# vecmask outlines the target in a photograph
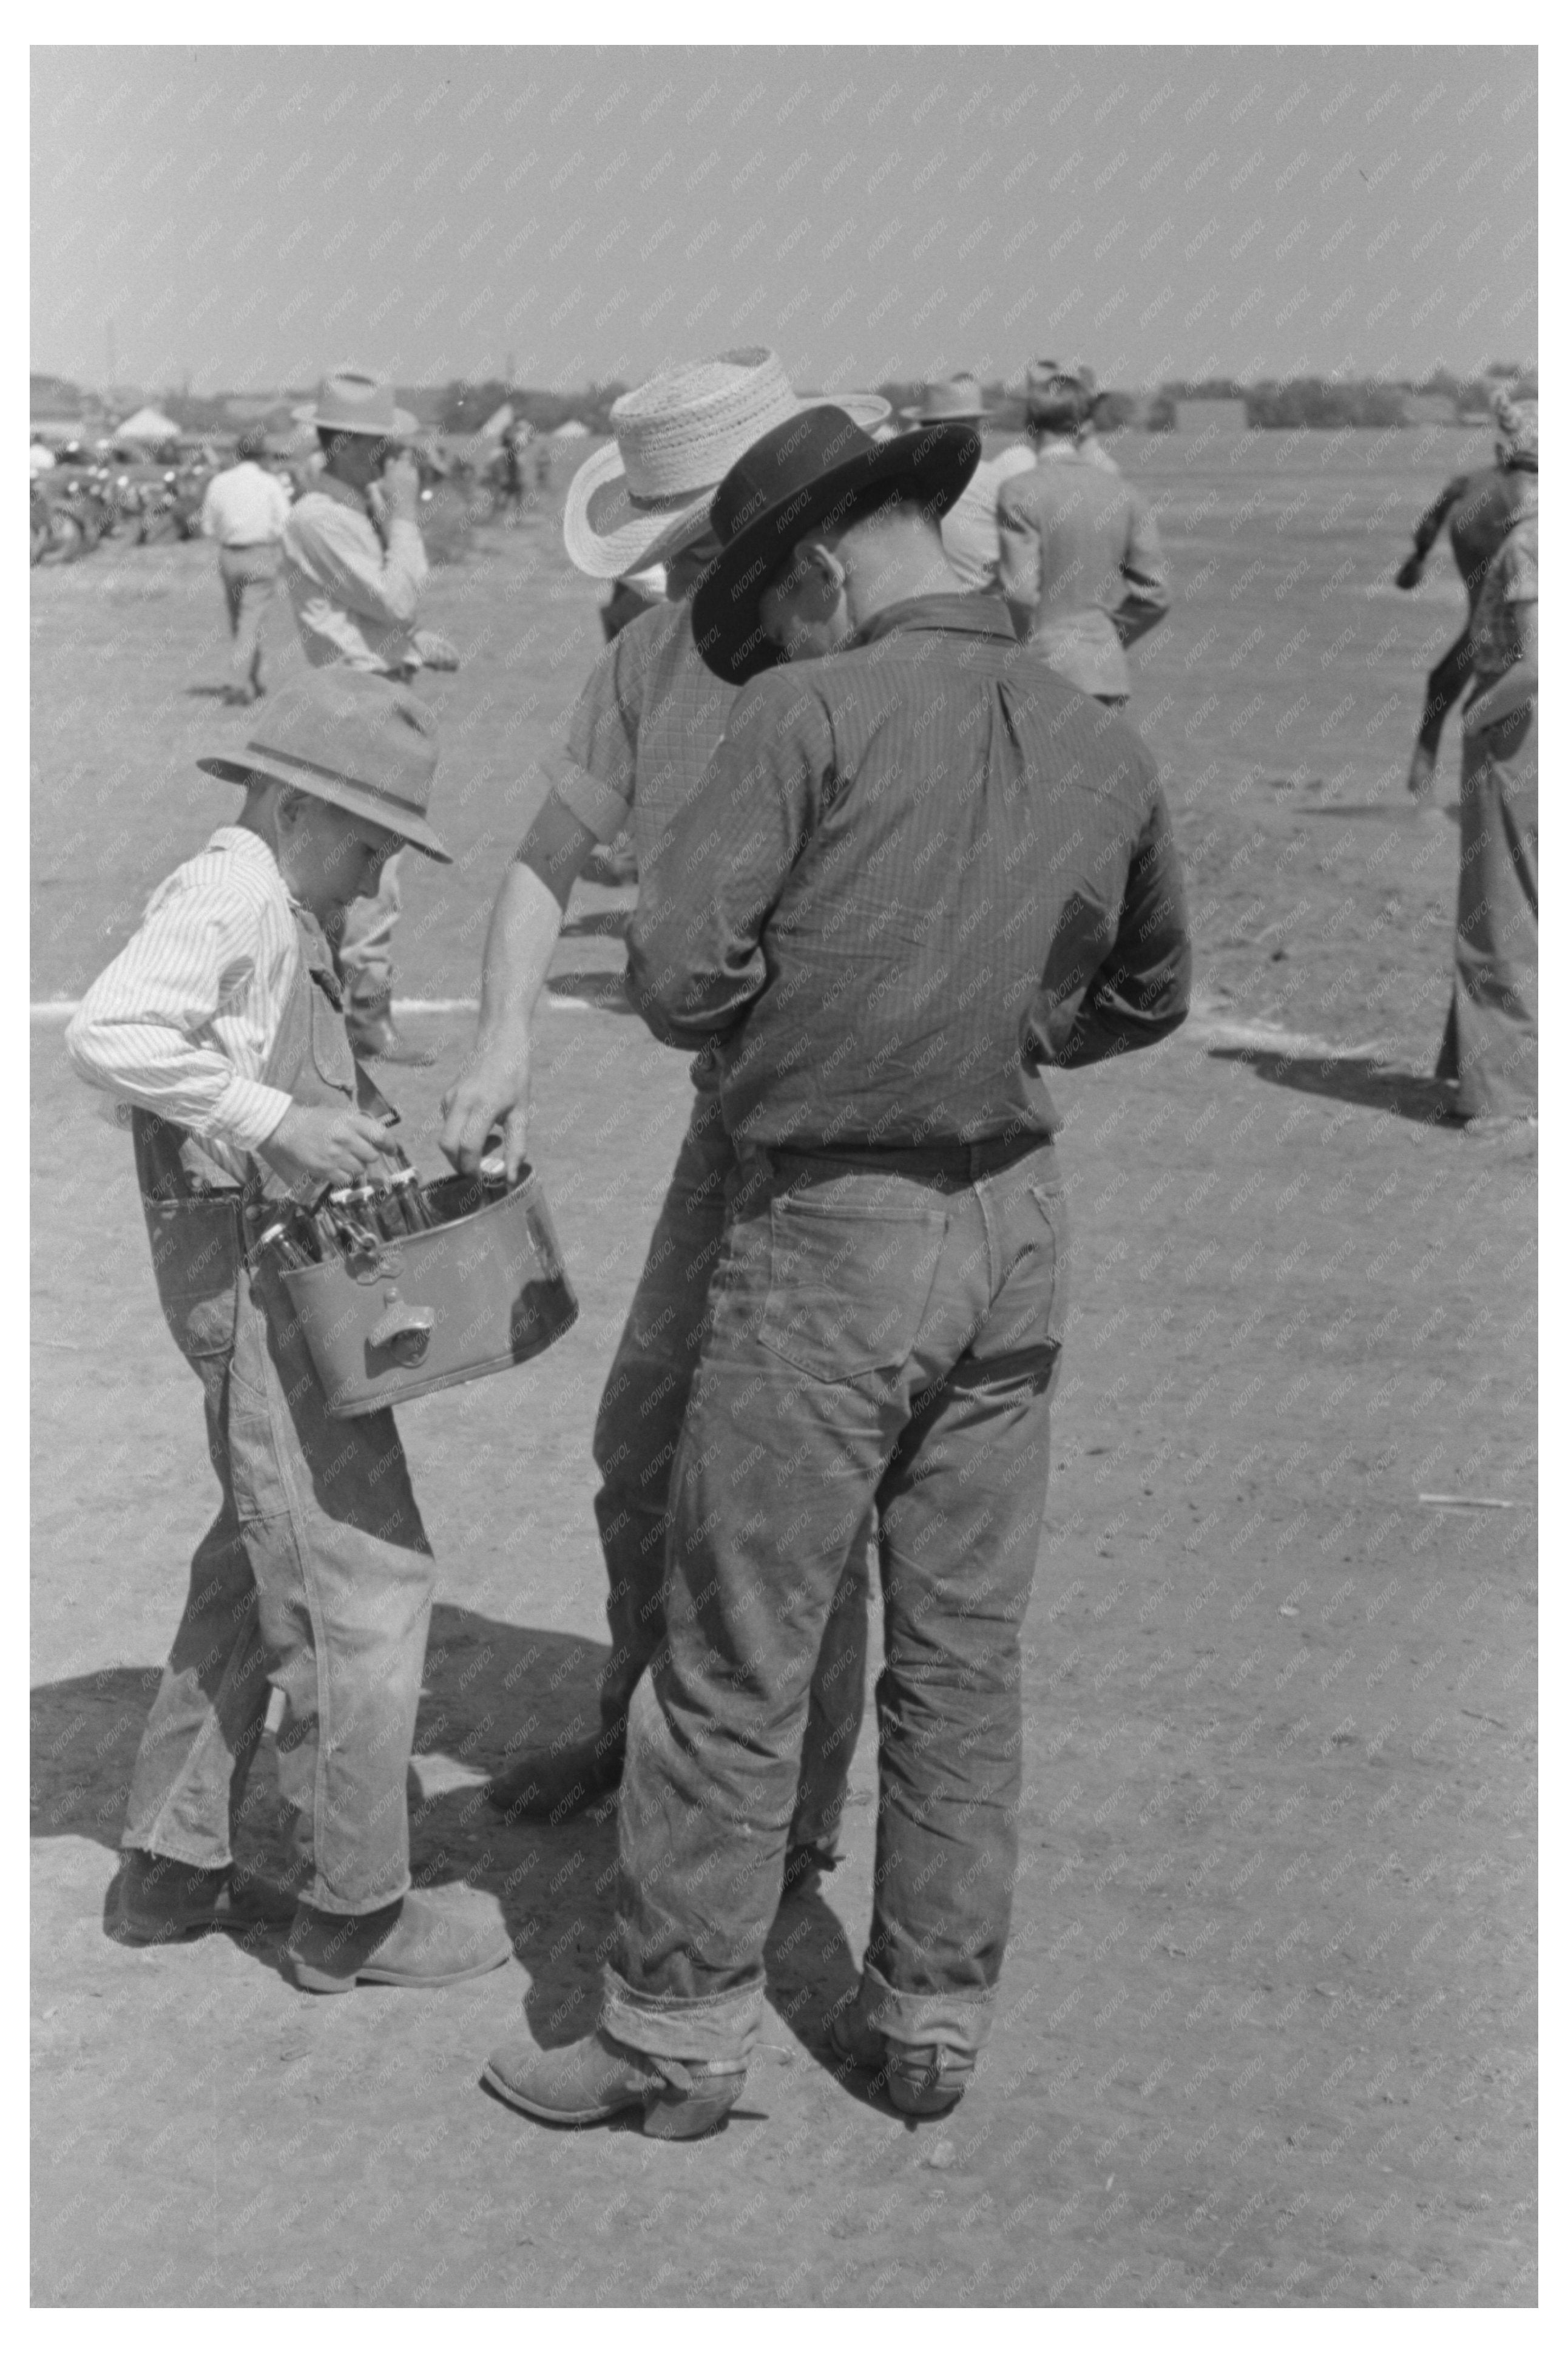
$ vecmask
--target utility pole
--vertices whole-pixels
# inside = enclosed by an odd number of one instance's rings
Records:
[[[106,390],[112,390],[117,373],[115,345],[114,319],[111,313],[106,322],[107,374]]]

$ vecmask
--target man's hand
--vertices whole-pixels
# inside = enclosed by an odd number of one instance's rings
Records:
[[[1395,584],[1401,590],[1413,590],[1420,584],[1424,571],[1423,559],[1417,554],[1412,554],[1404,563],[1394,575]]]
[[[471,1176],[477,1169],[488,1139],[499,1122],[503,1123],[507,1178],[511,1184],[525,1155],[530,1083],[530,1041],[525,1029],[502,1044],[482,1045],[441,1103],[446,1122],[440,1140],[441,1149],[459,1171]]]
[[[374,1166],[387,1149],[390,1134],[384,1123],[349,1105],[306,1106],[293,1103],[270,1136],[258,1147],[260,1155],[293,1187],[308,1182],[352,1183]]]
[[[413,642],[424,666],[433,670],[456,671],[459,666],[459,656],[450,641],[433,630],[419,628],[413,632]]]
[[[418,468],[412,457],[403,450],[385,468],[380,479],[390,521],[413,521],[416,519],[420,491]]]

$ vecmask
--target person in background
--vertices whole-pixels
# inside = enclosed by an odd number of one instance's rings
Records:
[[[456,670],[458,657],[445,640],[415,626],[428,567],[417,521],[420,488],[417,466],[402,444],[418,428],[415,416],[395,406],[391,385],[363,371],[343,367],[329,375],[305,419],[313,423],[321,448],[322,471],[291,508],[283,534],[283,569],[306,657],[316,667],[336,664],[407,682],[423,668]],[[405,1040],[393,1019],[392,937],[402,909],[397,861],[384,868],[377,896],[351,911],[337,954],[348,985],[348,1018],[357,1052],[391,1061],[427,1066],[435,1055]]]
[[[1465,588],[1468,607],[1465,625],[1428,675],[1424,706],[1407,776],[1407,790],[1418,799],[1432,791],[1443,726],[1447,713],[1462,693],[1471,673],[1475,617],[1488,567],[1501,548],[1527,499],[1533,502],[1537,473],[1535,454],[1499,430],[1491,468],[1454,477],[1420,518],[1414,532],[1414,549],[1394,575],[1397,587],[1409,592],[1420,585],[1428,555],[1446,525],[1454,559]]]
[[[1494,397],[1500,439],[1519,480],[1510,527],[1481,580],[1468,631],[1475,691],[1464,710],[1459,873],[1453,996],[1435,1074],[1455,1087],[1453,1113],[1480,1135],[1537,1116],[1538,813],[1538,413],[1535,402],[1515,402],[1505,390]]]
[[[1028,470],[1035,461],[1031,450],[1023,443],[1012,443],[992,459],[982,459],[958,500],[941,521],[942,538],[955,575],[965,588],[984,590],[996,586],[1000,551],[996,514],[998,492],[1004,481],[1016,473]],[[914,427],[952,423],[971,425],[978,432],[989,416],[978,382],[971,375],[927,384],[919,403],[903,413],[907,423]]]
[[[201,533],[216,543],[233,646],[233,680],[224,697],[230,705],[247,706],[261,696],[262,619],[276,587],[281,559],[281,537],[291,502],[283,484],[265,467],[266,436],[253,428],[237,437],[235,465],[211,477],[201,507]]]
[[[712,1052],[722,1122],[736,1157],[702,1348],[673,1471],[665,1591],[668,1644],[635,1692],[621,1799],[616,1937],[597,2031],[547,2050],[525,2029],[491,2053],[483,2081],[532,2118],[584,2126],[638,2108],[651,2136],[686,2139],[717,2126],[740,2096],[764,2008],[765,1966],[808,1707],[849,1530],[877,1508],[887,1662],[878,1685],[880,1786],[871,1919],[858,1987],[837,1991],[823,2063],[861,2073],[910,2118],[943,2116],[963,2095],[990,2029],[1009,1932],[1023,1778],[1020,1630],[1035,1578],[1066,1319],[1068,1222],[1047,1072],[1156,1043],[1185,1018],[1192,958],[1171,821],[1147,747],[1018,646],[998,600],[960,592],[938,529],[980,456],[972,428],[932,425],[879,447],[825,409],[763,437],[721,484],[713,515],[722,551],[693,601],[697,643],[724,686],[746,681],[710,768],[648,862],[631,938],[628,993],[657,1038]],[[845,649],[778,674],[770,599],[805,571],[835,579],[857,634]]]
[[[553,783],[500,887],[485,949],[479,1034],[470,1063],[447,1096],[443,1150],[466,1172],[475,1167],[496,1120],[504,1119],[509,1170],[525,1151],[533,1017],[574,883],[595,847],[627,830],[644,872],[719,748],[736,691],[705,668],[692,634],[690,596],[717,549],[709,521],[716,486],[733,463],[770,427],[807,418],[775,352],[753,347],[669,369],[619,398],[611,412],[616,438],[581,466],[568,491],[563,530],[568,556],[588,576],[607,581],[657,563],[667,566],[667,600],[634,619],[600,655],[572,715]],[[603,1482],[594,1503],[605,1564],[611,1654],[598,1694],[598,1725],[563,1748],[527,1738],[491,1787],[491,1801],[508,1816],[552,1820],[620,1783],[631,1694],[664,1646],[663,1589],[669,1475],[705,1322],[734,1155],[720,1117],[712,1058],[703,1053],[693,1065],[693,1110],[608,1377],[595,1430],[593,1453]],[[867,1571],[865,1535],[847,1545],[795,1799],[785,1877],[793,1883],[830,1865],[864,1699]],[[887,417],[885,400],[853,396],[868,422]],[[826,410],[849,433],[848,417]]]
[[[123,1940],[144,1945],[271,1920],[290,1923],[283,1975],[300,1989],[331,1994],[364,1982],[424,1988],[456,1983],[505,1964],[511,1947],[501,1923],[411,1887],[406,1784],[436,1574],[393,1413],[335,1419],[263,1232],[281,1204],[388,1167],[387,1106],[354,1060],[346,1037],[327,942],[352,897],[402,845],[451,863],[426,815],[437,762],[433,718],[403,687],[341,670],[282,691],[240,754],[201,758],[200,768],[245,790],[244,808],[154,892],[140,930],[89,988],[67,1031],[66,1049],[80,1077],[127,1104],[158,1290],[172,1335],[200,1382],[221,1507],[191,1561],[188,1598],[132,1771],[113,1917]],[[285,1704],[278,1746],[279,1787],[292,1809],[300,1896],[236,1875],[230,1837],[275,1689]]]
[[[1026,411],[1035,462],[1003,484],[998,497],[999,583],[1018,631],[1063,678],[1111,708],[1125,706],[1131,687],[1125,649],[1160,623],[1170,608],[1169,576],[1152,515],[1139,493],[1081,450],[1078,438],[1088,416],[1089,396],[1081,380],[1045,360],[1030,365],[1026,390]]]

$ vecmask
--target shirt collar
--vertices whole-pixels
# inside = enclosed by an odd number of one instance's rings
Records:
[[[332,475],[323,472],[313,486],[318,491],[343,504],[363,516],[370,517],[369,501],[360,492]]]
[[[851,647],[866,647],[891,634],[910,630],[938,630],[944,633],[1000,638],[1010,644],[1017,643],[1011,617],[1001,596],[993,591],[945,592],[909,598],[882,610],[851,639]]]

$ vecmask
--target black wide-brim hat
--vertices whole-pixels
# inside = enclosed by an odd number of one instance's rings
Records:
[[[712,499],[711,525],[723,551],[707,569],[692,600],[692,624],[697,648],[706,666],[726,684],[741,684],[784,659],[763,632],[759,615],[761,598],[802,538],[826,526],[840,528],[895,493],[919,506],[933,522],[940,522],[966,487],[982,457],[981,436],[972,424],[931,424],[879,444],[841,411],[824,405],[773,428],[752,446],[724,477]]]

